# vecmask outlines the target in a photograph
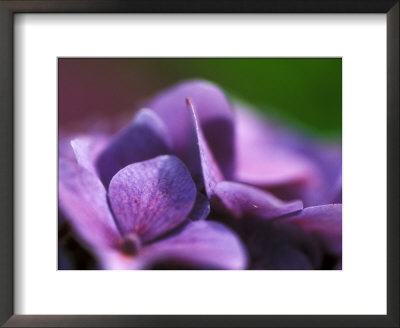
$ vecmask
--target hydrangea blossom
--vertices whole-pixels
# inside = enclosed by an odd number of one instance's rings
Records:
[[[95,135],[79,136],[60,143],[59,176],[59,201],[62,220],[71,227],[74,239],[95,256],[98,268],[109,269],[177,268],[220,269],[332,269],[341,267],[341,151],[339,146],[320,144],[301,135],[264,120],[248,110],[230,103],[223,92],[216,85],[202,81],[187,81],[157,95],[136,115],[131,123],[113,136]],[[65,251],[60,244],[61,255],[65,260]]]

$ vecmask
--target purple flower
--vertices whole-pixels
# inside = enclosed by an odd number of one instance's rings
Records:
[[[98,258],[102,268],[127,269],[147,268],[158,262],[171,261],[189,266],[198,267],[233,269],[245,268],[246,256],[239,240],[232,232],[220,223],[202,220],[186,222],[195,203],[197,191],[188,170],[180,160],[174,156],[165,155],[126,166],[113,176],[107,193],[95,172],[79,164],[74,162],[61,158],[59,165],[59,193],[60,205],[81,240]]]
[[[59,178],[59,200],[61,212],[73,230],[75,238],[95,255],[101,268],[129,269],[177,266],[212,269],[317,269],[338,267],[341,257],[341,204],[327,205],[341,202],[341,152],[339,146],[320,144],[270,122],[266,122],[249,111],[232,105],[221,90],[213,84],[201,81],[188,81],[162,93],[148,103],[148,109],[142,109],[125,129],[113,136],[84,136],[60,145]]]
[[[326,204],[333,202],[341,202],[341,147],[336,143],[319,143],[314,140],[266,121],[266,120],[243,108],[236,108],[236,138],[237,168],[235,174],[235,179],[241,182],[251,184],[272,191],[285,199],[301,198],[306,206]]]

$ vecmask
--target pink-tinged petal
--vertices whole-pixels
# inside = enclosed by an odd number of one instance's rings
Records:
[[[76,161],[76,158],[73,150],[71,146],[71,138],[69,137],[59,137],[58,142],[58,158],[60,158],[67,159],[72,161]]]
[[[196,221],[188,224],[180,231],[175,235],[152,244],[144,248],[139,256],[143,262],[143,265],[148,267],[160,261],[165,262],[171,261],[194,268],[211,269],[227,269],[238,270],[245,269],[247,265],[247,254],[239,238],[229,229],[222,224],[212,221]]]
[[[237,218],[241,217],[245,215],[250,215],[268,219],[270,218],[274,218],[301,210],[303,207],[302,201],[296,201],[286,202],[282,201],[270,193],[251,186],[234,182],[224,181],[219,183],[218,183],[215,189],[215,194],[226,212]]]
[[[300,212],[282,219],[282,221],[287,221],[294,222],[299,225],[304,229],[311,232],[318,237],[327,252],[336,255],[340,255],[342,251],[342,204],[331,204],[329,205],[324,205],[305,208]]]
[[[78,139],[74,139],[70,141],[70,145],[73,150],[77,163],[88,170],[93,172],[95,171],[93,163],[90,156],[89,150],[89,146],[87,140]]]
[[[75,139],[71,140],[71,146],[74,152],[77,163],[88,170],[92,172],[96,172],[92,155],[90,151],[90,144],[88,139]]]
[[[190,112],[187,111],[185,99],[190,98],[195,105],[199,123],[203,129],[204,135],[217,162],[225,176],[232,177],[234,170],[234,132],[233,113],[230,104],[222,91],[214,84],[208,82],[195,80],[182,83],[158,95],[148,106],[158,114],[167,126],[172,137],[173,141],[178,157],[182,159],[192,173],[197,174],[199,171],[199,164],[196,160],[196,153],[193,148],[190,138],[191,122]]]
[[[191,115],[191,126],[190,135],[195,137],[191,139],[193,144],[191,149],[195,149],[199,157],[201,168],[201,172],[203,179],[204,186],[209,199],[212,199],[215,193],[214,189],[218,183],[223,181],[224,177],[205,139],[197,117],[195,106],[190,98],[187,98],[186,101],[187,106],[187,110]]]
[[[263,118],[243,109],[236,109],[236,135],[235,139],[236,151],[236,163],[235,180],[241,182],[265,188],[271,188],[275,193],[278,186],[281,190],[277,193],[282,197],[289,198],[302,196],[302,200],[306,201],[323,187],[323,182],[322,174],[318,166],[313,161],[294,149],[290,144],[283,141],[288,138],[285,132],[272,125],[267,123]]]
[[[59,139],[59,158],[71,159],[77,161],[81,165],[92,170],[95,162],[100,152],[104,149],[110,138],[109,135],[102,133],[95,133],[88,135],[80,135],[82,134],[66,136]]]
[[[210,212],[210,204],[207,197],[202,194],[202,193],[198,192],[197,194],[195,203],[188,217],[192,220],[194,221],[198,220],[202,220],[206,219]]]
[[[153,159],[129,165],[122,169],[112,178],[109,188],[109,199],[120,231],[124,234],[134,234],[140,237],[142,243],[146,243],[176,227],[186,219],[196,200],[196,188],[188,170],[182,162],[174,156],[164,155]]]
[[[100,176],[106,187],[114,175],[121,169],[130,164],[150,159],[156,156],[171,153],[171,141],[165,126],[158,116],[154,112],[147,109],[142,109],[135,117],[131,124],[113,138],[108,145],[98,157],[96,165]]]
[[[59,159],[59,186],[58,190],[59,196],[59,206],[65,217],[72,227],[81,241],[83,241],[92,251],[96,251],[101,248],[113,247],[119,243],[120,236],[111,213],[108,206],[106,192],[104,187],[96,175],[78,164],[68,160]]]

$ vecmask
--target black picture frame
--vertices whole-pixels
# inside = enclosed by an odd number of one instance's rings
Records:
[[[206,0],[189,1],[185,0],[11,0],[0,0],[0,157],[0,323],[6,327],[144,327],[155,326],[194,327],[198,326],[295,327],[399,327],[399,144],[399,0]],[[153,316],[141,315],[123,316],[100,315],[91,316],[83,315],[14,315],[13,225],[14,215],[14,122],[13,99],[13,42],[14,16],[18,13],[385,13],[387,17],[387,248],[387,315],[315,315],[306,315],[284,316],[280,315],[256,316],[206,316],[168,315]]]

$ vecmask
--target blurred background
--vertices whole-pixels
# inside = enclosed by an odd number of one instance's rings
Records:
[[[58,93],[59,125],[60,131],[77,132],[86,132],[87,126],[97,121],[109,121],[119,117],[130,115],[156,93],[161,90],[185,79],[202,78],[218,84],[229,96],[248,104],[266,115],[282,121],[296,128],[321,137],[336,138],[341,136],[342,120],[342,63],[341,58],[145,58],[60,58],[58,64]]]

